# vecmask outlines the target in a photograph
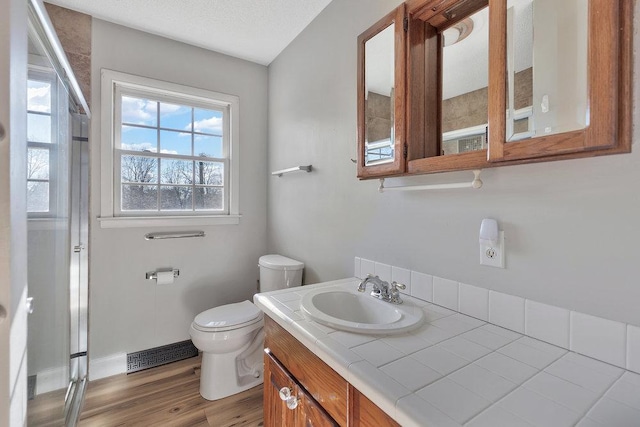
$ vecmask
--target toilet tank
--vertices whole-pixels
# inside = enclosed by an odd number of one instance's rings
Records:
[[[302,284],[302,276],[304,263],[280,255],[273,254],[269,255],[265,255],[259,258],[260,280],[260,292],[265,292],[292,287],[299,286]]]

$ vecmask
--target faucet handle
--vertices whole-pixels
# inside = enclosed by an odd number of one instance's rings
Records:
[[[403,290],[405,290],[407,285],[399,283],[395,281],[394,280],[391,284],[391,289],[394,290],[398,289]]]
[[[406,285],[393,281],[390,286],[389,289],[389,302],[396,304],[402,304],[402,299],[400,298],[400,294],[399,289],[402,290],[406,289]]]

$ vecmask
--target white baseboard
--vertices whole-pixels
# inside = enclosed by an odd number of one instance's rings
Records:
[[[53,368],[40,371],[37,374],[36,390],[35,394],[38,395],[52,391],[67,388],[69,381],[69,368],[66,366]]]
[[[106,357],[94,359],[90,359],[89,364],[89,380],[93,381],[99,379],[119,374],[126,373],[127,369],[127,353],[118,353]]]

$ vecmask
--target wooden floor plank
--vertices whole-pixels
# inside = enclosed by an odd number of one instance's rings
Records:
[[[152,426],[192,427],[196,426],[211,427],[254,427],[263,425],[263,414],[262,403],[263,389],[262,385],[258,386],[239,394],[215,401],[208,401],[199,395],[200,356],[128,375],[119,375],[95,381],[89,383],[79,424],[81,427]],[[51,415],[61,410],[63,396],[49,394],[36,397],[35,401],[30,401],[28,413],[28,426],[62,426],[62,418]]]

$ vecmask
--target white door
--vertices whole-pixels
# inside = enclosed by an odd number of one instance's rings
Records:
[[[26,294],[26,117],[27,25],[27,2],[23,0],[0,0],[0,427],[25,426],[27,388],[26,383],[26,335],[27,331]]]

